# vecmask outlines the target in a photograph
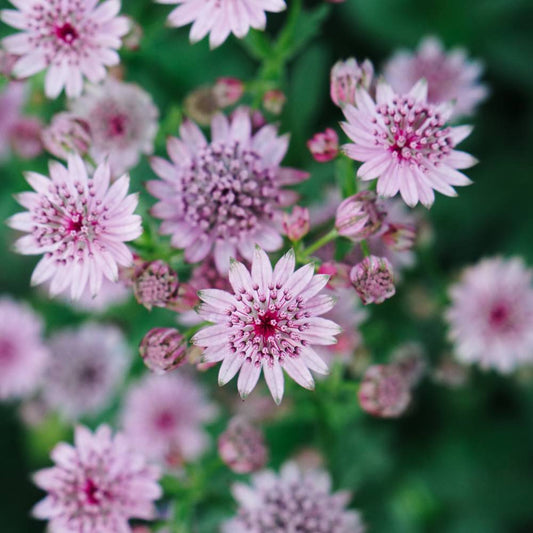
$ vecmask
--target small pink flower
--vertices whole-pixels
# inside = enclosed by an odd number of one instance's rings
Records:
[[[70,286],[72,299],[78,299],[88,285],[93,295],[98,294],[104,277],[115,282],[118,277],[118,265],[129,266],[133,259],[131,252],[124,243],[140,236],[142,232],[140,216],[133,214],[138,202],[136,195],[127,195],[129,177],[125,174],[110,187],[110,170],[106,162],[97,168],[92,178],[88,177],[87,170],[79,155],[69,155],[67,168],[54,160],[49,163],[50,178],[34,172],[26,172],[25,177],[36,192],[25,192],[18,195],[17,200],[27,211],[12,216],[7,223],[14,229],[29,233],[16,241],[15,247],[21,254],[44,254],[32,274],[32,284],[37,285],[51,279],[50,288],[51,295],[59,294]]]
[[[34,117],[21,117],[13,126],[10,132],[10,141],[13,152],[23,159],[32,159],[40,155],[43,151],[43,144],[41,138],[43,126],[41,120]]]
[[[338,106],[343,106],[347,104],[355,105],[355,93],[358,88],[369,90],[373,80],[374,70],[372,63],[366,59],[360,66],[353,57],[345,61],[339,61],[332,67],[330,78],[330,95],[333,102]]]
[[[370,191],[363,191],[343,200],[337,209],[335,223],[335,227],[340,236],[346,237],[356,242],[366,239],[374,234],[379,230],[386,215],[384,208],[377,202],[377,198],[374,192]]]
[[[333,344],[340,329],[336,323],[318,316],[330,311],[335,301],[329,296],[318,294],[327,283],[328,277],[323,275],[314,275],[314,266],[309,264],[295,271],[295,257],[292,249],[281,258],[273,270],[266,252],[256,247],[250,273],[242,263],[233,260],[228,276],[234,293],[211,289],[200,291],[199,295],[203,302],[199,309],[200,317],[215,324],[200,330],[193,338],[193,343],[205,348],[203,357],[206,362],[222,362],[219,373],[219,385],[227,384],[240,370],[237,386],[243,399],[255,388],[262,370],[273,398],[278,405],[282,400],[284,385],[283,370],[303,388],[314,389],[314,381],[310,370],[327,375],[328,367],[315,352],[311,346]]]
[[[390,223],[385,225],[386,229],[380,236],[386,246],[395,251],[406,251],[412,249],[416,241],[418,233],[416,228],[413,224]]]
[[[263,106],[265,110],[275,115],[279,115],[282,111],[287,99],[285,95],[281,90],[273,89],[266,92],[263,97]]]
[[[307,146],[315,160],[319,162],[327,162],[336,158],[339,152],[338,136],[334,129],[328,128],[323,132],[317,133],[307,142]]]
[[[190,41],[195,44],[209,34],[210,47],[214,48],[222,44],[232,32],[237,38],[244,39],[250,28],[264,30],[266,25],[266,17],[265,12],[282,12],[286,7],[285,0],[156,0],[156,2],[166,4],[179,4],[168,16],[169,26],[180,27],[193,22],[190,33]]]
[[[228,77],[222,77],[217,79],[213,89],[214,94],[220,108],[224,108],[232,105],[238,102],[244,93],[244,84],[240,79]]]
[[[472,132],[470,126],[447,127],[452,107],[445,104],[436,106],[427,102],[427,83],[422,79],[406,94],[396,94],[385,82],[378,82],[375,102],[363,88],[356,91],[356,107],[349,105],[343,108],[347,121],[341,125],[353,143],[344,145],[343,149],[350,158],[364,163],[356,174],[364,181],[377,179],[377,192],[379,196],[392,197],[399,192],[406,204],[412,207],[420,202],[428,208],[434,203],[434,190],[448,196],[457,196],[453,186],[463,186],[472,183],[465,175],[457,170],[471,167],[478,161],[470,155],[454,148]]]
[[[173,370],[177,368],[186,362],[187,350],[187,343],[185,338],[181,335],[179,331],[173,328],[153,328],[143,338],[139,347],[140,354],[146,366],[153,372],[160,375]]]
[[[42,138],[45,149],[53,155],[64,160],[68,159],[69,154],[74,153],[84,156],[88,153],[92,141],[88,122],[72,113],[62,112],[53,117],[51,124],[42,133]]]
[[[308,233],[310,228],[309,211],[307,208],[303,208],[299,206],[294,206],[292,212],[283,214],[283,230],[290,240],[294,242],[301,240]]]
[[[395,294],[392,264],[384,257],[369,256],[353,267],[350,273],[350,279],[357,293],[365,305],[372,303],[381,303]]]
[[[162,491],[157,481],[160,475],[158,469],[148,465],[143,457],[132,450],[129,444],[122,434],[112,435],[110,427],[102,425],[93,433],[83,426],[77,426],[75,432],[75,446],[62,442],[55,447],[51,454],[55,466],[40,470],[34,474],[34,483],[49,494],[33,508],[33,514],[36,518],[50,520],[50,530],[67,533],[95,532],[132,532],[127,520],[134,518],[149,520],[155,517],[154,501],[161,497]]]
[[[144,305],[149,311],[154,307],[166,307],[174,301],[178,295],[179,282],[177,273],[170,268],[168,264],[163,261],[144,262],[135,268],[133,282],[133,291],[138,303]]]
[[[84,1],[74,0],[9,0],[18,10],[2,10],[1,19],[7,24],[21,30],[21,32],[3,39],[3,45],[8,52],[21,56],[13,68],[13,75],[18,78],[26,78],[46,69],[45,92],[49,98],[57,98],[64,87],[68,97],[77,97],[82,93],[84,77],[97,84],[106,77],[105,67],[117,65],[120,60],[116,51],[121,45],[121,38],[128,32],[129,26],[126,18],[118,16],[120,5],[120,0],[108,0],[102,3],[97,0]]]

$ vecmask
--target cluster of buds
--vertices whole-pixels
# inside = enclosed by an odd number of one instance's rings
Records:
[[[143,305],[150,311],[153,307],[168,307],[177,299],[179,286],[179,282],[177,274],[163,261],[143,262],[135,268],[133,276],[133,290],[135,297],[139,303]]]
[[[365,60],[360,66],[353,57],[345,61],[340,61],[335,64],[331,70],[330,83],[330,95],[333,102],[338,106],[351,105],[355,105],[355,96],[357,88],[362,88],[369,90],[373,80],[374,74],[374,69],[372,64],[369,60]]]
[[[157,374],[163,374],[175,369],[185,363],[187,358],[187,342],[184,336],[177,330],[173,328],[154,328],[147,333],[142,340],[139,347],[139,352],[146,366],[153,372]]]
[[[377,200],[376,194],[372,191],[362,191],[342,201],[336,212],[335,227],[340,236],[346,237],[356,242],[366,239],[373,235],[379,230],[387,214],[380,205]]]
[[[336,158],[339,152],[339,141],[337,133],[332,128],[328,128],[323,132],[316,133],[307,143],[307,146],[315,160],[322,163],[330,161]]]
[[[308,209],[298,206],[294,206],[291,213],[283,213],[283,231],[292,242],[296,242],[302,239],[309,232],[310,226],[310,214]]]
[[[50,125],[42,131],[42,139],[45,149],[50,153],[58,158],[66,160],[71,153],[76,153],[83,157],[87,154],[91,144],[91,136],[89,124],[84,120],[71,113],[63,112],[54,116]]]
[[[353,267],[350,273],[350,279],[357,293],[365,305],[372,303],[381,303],[395,294],[395,289],[392,265],[386,257],[371,256],[365,257],[365,259]]]

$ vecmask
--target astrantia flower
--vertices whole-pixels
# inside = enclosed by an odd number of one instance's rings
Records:
[[[16,302],[7,297],[0,297],[0,399],[25,396],[33,392],[40,381],[48,356],[48,351],[45,347],[42,338],[43,325],[41,320],[32,309],[24,304]]]
[[[132,531],[128,523],[129,519],[134,518],[150,520],[155,516],[154,501],[160,497],[162,492],[158,483],[159,473],[158,469],[147,464],[143,456],[133,451],[124,436],[120,434],[113,436],[108,426],[100,426],[94,434],[82,426],[77,426],[75,433],[74,446],[63,442],[57,444],[51,454],[55,466],[35,472],[34,479],[35,484],[49,494],[34,507],[33,514],[36,518],[50,520],[50,530],[66,533],[126,533]]]
[[[229,278],[234,294],[216,289],[203,290],[198,294],[204,303],[199,307],[199,313],[205,320],[216,323],[199,331],[193,338],[193,343],[205,348],[203,356],[206,362],[222,362],[219,374],[219,384],[224,385],[240,371],[237,385],[242,398],[246,397],[256,385],[262,370],[273,398],[278,405],[283,397],[284,381],[282,369],[299,384],[308,389],[314,389],[314,381],[310,369],[322,375],[328,372],[327,366],[313,349],[312,345],[329,345],[335,343],[335,337],[340,331],[339,325],[319,316],[329,311],[334,305],[333,297],[318,294],[328,281],[328,275],[314,275],[314,266],[310,263],[295,271],[295,257],[292,249],[280,259],[273,270],[269,258],[263,250],[256,248],[250,273],[242,263],[233,260],[229,273]]]
[[[86,93],[80,98],[72,102],[70,106],[72,113],[86,121],[90,128],[91,142],[89,153],[98,164],[107,159],[110,165],[113,176],[117,176],[134,167],[139,161],[140,154],[152,154],[154,140],[158,127],[158,118],[159,114],[150,95],[137,85],[121,82],[109,77],[104,84],[88,87]]]
[[[469,126],[448,127],[446,124],[451,112],[451,107],[445,104],[436,106],[427,102],[427,83],[422,79],[406,94],[395,94],[389,85],[383,82],[378,83],[375,103],[364,89],[356,90],[356,107],[349,105],[343,108],[347,121],[342,124],[344,131],[353,142],[343,147],[346,154],[354,160],[364,162],[356,174],[364,181],[377,179],[377,191],[380,196],[393,197],[399,192],[408,206],[415,206],[419,201],[428,208],[434,203],[434,190],[449,196],[457,196],[453,186],[469,185],[471,181],[462,173],[457,170],[472,167],[476,162],[475,158],[465,152],[454,150],[457,145],[472,132]]]
[[[211,48],[217,47],[224,42],[231,32],[238,38],[245,37],[250,28],[264,30],[266,25],[266,12],[282,12],[286,7],[285,0],[156,0],[156,2],[164,4],[179,4],[168,16],[168,22],[171,26],[178,27],[193,23],[190,33],[190,40],[194,43],[200,41],[209,33],[209,40]]]
[[[97,413],[107,407],[118,387],[122,383],[130,361],[130,354],[124,336],[116,327],[88,323],[78,329],[66,330],[56,333],[50,340],[51,357],[46,370],[43,386],[43,396],[48,404],[69,419],[75,419],[83,415]]]
[[[5,38],[2,43],[8,52],[21,56],[13,68],[14,76],[20,78],[31,76],[43,70],[48,69],[45,80],[45,93],[50,98],[56,98],[65,86],[66,94],[70,97],[77,97],[82,93],[84,77],[96,84],[106,77],[106,67],[118,64],[120,60],[116,51],[121,45],[121,38],[129,31],[129,23],[125,17],[117,16],[120,9],[120,0],[108,0],[102,3],[97,0],[9,0],[18,10],[3,10],[1,16],[3,21],[22,32]]]
[[[480,83],[479,79],[483,69],[479,62],[467,59],[465,51],[457,48],[446,54],[440,41],[433,37],[426,37],[420,44],[416,52],[400,51],[393,55],[384,68],[384,77],[394,90],[400,93],[406,93],[419,79],[424,78],[428,83],[428,102],[435,104],[454,102],[453,116],[471,115],[476,107],[487,97],[488,91],[486,87]]]
[[[171,465],[178,465],[185,461],[197,459],[206,450],[209,438],[201,425],[213,419],[214,409],[208,402],[199,386],[189,377],[179,372],[160,376],[150,375],[131,387],[126,396],[122,418],[125,433],[134,445],[149,458]]]
[[[307,173],[279,166],[290,142],[286,135],[278,137],[275,126],[265,126],[253,135],[250,117],[247,110],[240,108],[235,112],[231,121],[222,115],[215,116],[212,123],[212,141],[209,145],[199,128],[191,122],[185,122],[180,129],[181,139],[170,138],[167,144],[171,162],[155,157],[152,161],[153,170],[164,180],[148,182],[149,192],[161,201],[153,206],[152,215],[163,220],[160,232],[171,235],[171,246],[185,249],[185,259],[190,262],[201,262],[212,252],[219,272],[227,272],[230,257],[236,257],[237,252],[247,260],[251,260],[255,243],[270,252],[282,247],[283,239],[273,223],[277,217],[281,218],[280,207],[294,203],[295,193],[281,189],[285,185],[295,183],[307,178]]]
[[[477,363],[483,368],[493,368],[502,373],[510,372],[520,365],[533,362],[533,271],[525,266],[522,260],[518,258],[508,260],[494,258],[485,260],[465,270],[459,282],[450,289],[451,307],[447,312],[446,317],[450,327],[450,336],[455,346],[455,353],[458,359],[465,363]]]
[[[36,285],[51,279],[50,290],[51,295],[59,294],[70,286],[72,298],[78,299],[88,285],[93,296],[98,294],[104,277],[112,281],[118,279],[118,265],[129,266],[133,260],[132,254],[124,242],[136,239],[142,232],[140,216],[133,214],[138,202],[137,195],[127,195],[130,176],[124,175],[110,187],[110,169],[107,163],[99,165],[92,178],[88,177],[87,170],[81,158],[76,155],[70,155],[67,168],[55,161],[49,163],[50,178],[33,172],[26,172],[25,177],[35,191],[18,194],[17,201],[29,211],[14,215],[7,222],[12,228],[29,233],[14,244],[18,252],[24,254],[45,254],[32,274],[32,284]]]
[[[253,533],[282,532],[317,533],[363,533],[365,529],[358,511],[345,510],[351,496],[349,492],[344,491],[331,494],[331,480],[328,473],[320,469],[303,471],[293,461],[282,466],[279,476],[268,469],[252,476],[252,487],[238,482],[233,487],[232,492],[239,505],[237,516],[223,525],[222,533]]]

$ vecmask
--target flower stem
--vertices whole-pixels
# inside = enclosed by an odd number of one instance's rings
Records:
[[[366,240],[362,240],[360,243],[361,250],[365,258],[371,255],[368,245],[368,244]]]
[[[337,238],[338,234],[336,229],[334,227],[332,230],[302,251],[302,256],[304,259],[309,257],[313,253],[328,243]]]

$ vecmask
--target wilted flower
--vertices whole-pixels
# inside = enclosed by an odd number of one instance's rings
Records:
[[[336,158],[339,152],[338,136],[334,129],[328,128],[323,132],[316,133],[307,143],[307,146],[315,160],[319,162],[327,162]]]
[[[34,483],[49,494],[33,508],[33,515],[38,519],[50,520],[50,527],[53,531],[69,533],[92,532],[132,532],[127,520],[134,518],[149,520],[155,517],[154,501],[163,494],[157,481],[160,475],[158,469],[147,464],[144,457],[133,451],[122,434],[113,435],[109,426],[101,425],[94,434],[82,426],[77,426],[75,432],[74,446],[63,442],[57,444],[51,454],[55,466],[43,469],[34,474]]]
[[[347,104],[355,105],[355,93],[358,88],[369,90],[374,77],[374,69],[372,64],[369,60],[365,60],[360,66],[353,57],[345,61],[339,61],[332,67],[330,78],[330,95],[333,102],[338,106],[343,106]]]
[[[204,360],[208,362],[222,362],[219,373],[219,385],[225,385],[240,371],[237,386],[243,399],[254,389],[262,370],[274,401],[279,404],[283,396],[284,382],[282,369],[301,386],[308,389],[314,389],[314,381],[310,369],[322,375],[328,372],[327,366],[311,346],[335,344],[335,336],[341,331],[337,324],[319,316],[329,311],[334,306],[334,299],[329,296],[318,294],[327,283],[328,275],[314,275],[314,266],[310,263],[295,271],[295,257],[292,249],[280,259],[273,270],[267,253],[256,247],[250,273],[242,263],[233,260],[228,276],[235,294],[210,288],[199,292],[203,303],[199,309],[200,316],[214,325],[203,328],[192,338],[194,343],[205,348]]]
[[[3,45],[8,52],[21,56],[13,68],[13,75],[18,78],[28,77],[48,68],[45,80],[45,93],[50,98],[56,98],[64,88],[68,97],[77,97],[82,93],[84,77],[96,84],[106,77],[105,68],[119,63],[120,59],[116,51],[121,45],[121,37],[128,32],[129,26],[126,18],[117,16],[120,9],[120,0],[108,0],[102,3],[97,0],[81,2],[77,0],[33,0],[29,1],[9,0],[18,10],[2,10],[1,19],[7,24],[23,31],[3,39]]]
[[[26,396],[34,392],[40,382],[49,354],[42,338],[43,325],[41,320],[29,306],[17,302],[6,296],[1,296],[0,301],[0,399],[15,398]]]
[[[281,90],[274,89],[266,91],[263,97],[263,106],[265,110],[273,114],[277,115],[281,114],[282,111],[287,99],[284,93]]]
[[[244,84],[240,79],[228,77],[222,77],[217,79],[213,89],[219,107],[224,108],[232,105],[238,102],[244,93]]]
[[[153,306],[158,307],[166,307],[177,297],[179,285],[178,276],[176,272],[170,268],[168,264],[160,260],[140,264],[135,269],[133,280],[133,289],[135,297],[140,304],[144,305],[147,309],[151,310]]]
[[[329,474],[323,470],[302,471],[293,461],[283,464],[279,476],[267,469],[252,476],[252,487],[238,482],[233,487],[232,492],[239,505],[238,515],[223,525],[222,533],[261,533],[269,531],[309,533],[363,533],[365,529],[360,516],[357,511],[345,510],[351,495],[345,491],[331,494],[331,480]]]
[[[241,417],[236,417],[231,419],[225,431],[219,436],[218,443],[218,448],[219,454],[224,463],[233,471],[240,474],[254,472],[264,467],[266,462],[268,453],[262,432],[245,419]]]
[[[310,228],[309,211],[307,208],[303,208],[299,206],[294,206],[292,212],[283,214],[283,230],[290,240],[294,242],[302,239],[308,233]]]
[[[363,191],[343,200],[337,209],[335,223],[335,227],[340,236],[346,237],[357,242],[366,239],[374,234],[379,230],[386,215],[384,208],[377,202],[377,198],[374,192],[370,191]]]
[[[365,89],[356,90],[356,107],[349,105],[343,108],[347,122],[342,123],[343,130],[354,143],[342,146],[349,158],[365,163],[358,169],[357,175],[364,181],[377,179],[377,192],[379,196],[392,197],[399,192],[407,205],[414,206],[419,202],[429,208],[434,202],[434,190],[448,196],[457,196],[453,186],[464,186],[472,182],[456,169],[466,169],[477,163],[476,159],[467,153],[455,150],[456,146],[471,133],[471,126],[450,127],[446,125],[451,113],[452,107],[446,104],[436,105],[427,102],[427,83],[422,79],[407,94],[396,94],[384,81],[378,82],[375,103]]]
[[[395,290],[392,265],[386,258],[373,256],[372,255],[365,258],[359,263],[353,267],[350,273],[350,279],[357,293],[365,305],[372,303],[381,303],[395,294]]]
[[[89,125],[87,121],[71,113],[63,112],[54,116],[50,125],[42,131],[42,137],[43,143],[46,150],[57,157],[66,160],[71,153],[76,153],[82,156],[86,155],[91,145],[91,138]]]
[[[143,359],[146,366],[152,371],[157,374],[163,374],[172,370],[185,363],[187,354],[187,342],[183,335],[177,330],[173,328],[153,328],[143,338],[140,344],[139,349],[140,354]]]
[[[465,270],[460,280],[450,288],[451,306],[445,315],[450,327],[450,337],[454,344],[456,357],[463,363],[478,363],[483,369],[492,368],[503,373],[508,373],[520,365],[533,362],[533,290],[532,283],[533,271],[527,268],[520,258],[505,260],[498,257],[484,260]]]
[[[21,254],[44,254],[32,274],[32,284],[37,285],[51,279],[50,290],[51,295],[59,294],[70,286],[72,298],[77,299],[81,296],[88,284],[93,295],[98,294],[104,277],[110,280],[116,280],[118,276],[118,265],[129,266],[134,258],[124,242],[136,239],[142,232],[140,216],[133,214],[138,202],[137,195],[127,195],[129,176],[125,175],[120,178],[110,187],[110,170],[106,162],[96,169],[93,177],[89,178],[83,160],[77,155],[69,155],[67,168],[54,160],[49,163],[50,178],[33,172],[25,173],[26,179],[36,192],[23,192],[17,196],[18,203],[29,210],[10,217],[8,223],[12,228],[30,233],[16,241],[15,247]]]

